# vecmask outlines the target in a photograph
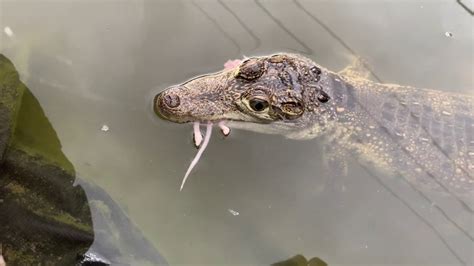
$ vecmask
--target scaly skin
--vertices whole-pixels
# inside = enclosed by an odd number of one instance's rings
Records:
[[[278,54],[274,55],[249,58],[236,67],[219,72],[194,78],[180,85],[169,88],[155,97],[154,106],[157,114],[167,120],[182,123],[196,121],[227,121],[230,127],[239,128],[271,134],[279,134],[296,139],[307,139],[325,135],[336,152],[343,154],[354,153],[390,170],[395,171],[416,184],[463,198],[472,199],[474,184],[474,102],[473,96],[395,85],[375,83],[364,78],[332,72],[301,56],[292,54]],[[463,202],[472,212],[473,206],[471,200]]]

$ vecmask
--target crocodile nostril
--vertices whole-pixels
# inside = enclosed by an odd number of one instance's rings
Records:
[[[166,106],[170,108],[175,108],[179,106],[180,104],[180,100],[179,96],[178,96],[174,94],[168,94],[163,97],[163,101]]]

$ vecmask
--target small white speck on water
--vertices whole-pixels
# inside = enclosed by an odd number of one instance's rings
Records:
[[[453,34],[451,32],[447,31],[445,33],[446,38],[447,37],[452,38],[453,36]]]
[[[234,210],[230,209],[227,210],[234,216],[238,216],[240,213]]]
[[[366,136],[369,137],[372,135],[369,133],[367,133]]]
[[[413,102],[413,105],[419,105],[421,103],[417,102]]]
[[[442,114],[448,116],[452,115],[451,114],[451,113],[446,111],[442,111]]]
[[[368,127],[371,129],[375,129],[375,126],[371,125]]]
[[[4,28],[4,30],[5,34],[10,37],[14,36],[13,35],[13,32],[11,28],[7,26]]]
[[[345,108],[341,107],[337,107],[336,110],[336,112],[340,113],[344,112]]]
[[[429,139],[422,137],[420,137],[420,140],[424,142],[428,142],[429,140]]]
[[[101,131],[106,132],[108,132],[110,130],[109,126],[108,126],[104,124],[101,128]]]
[[[405,134],[399,132],[395,132],[395,136],[396,135],[400,137],[405,137]]]
[[[469,157],[470,156],[474,156],[474,152],[468,152]]]

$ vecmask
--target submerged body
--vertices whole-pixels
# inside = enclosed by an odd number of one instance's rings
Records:
[[[217,73],[201,76],[166,90],[155,97],[154,107],[158,115],[173,122],[226,122],[232,128],[239,128],[271,134],[279,134],[295,139],[308,139],[322,136],[326,137],[328,150],[336,160],[342,160],[348,154],[356,154],[379,166],[398,173],[416,185],[453,195],[462,201],[470,210],[474,209],[472,198],[474,191],[474,100],[472,96],[396,85],[375,83],[351,71],[333,72],[323,68],[307,58],[291,54],[278,54],[269,56],[249,58],[236,66]]]

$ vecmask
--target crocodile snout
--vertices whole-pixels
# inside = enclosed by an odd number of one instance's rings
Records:
[[[163,92],[159,94],[158,94],[156,98],[156,104],[165,108],[173,109],[174,108],[178,107],[180,104],[180,98],[177,94],[168,92]]]
[[[166,90],[156,95],[154,99],[154,109],[157,114],[164,118],[168,118],[174,113],[178,110],[175,110],[180,106],[181,102],[179,95],[178,96],[177,91],[173,90]]]

